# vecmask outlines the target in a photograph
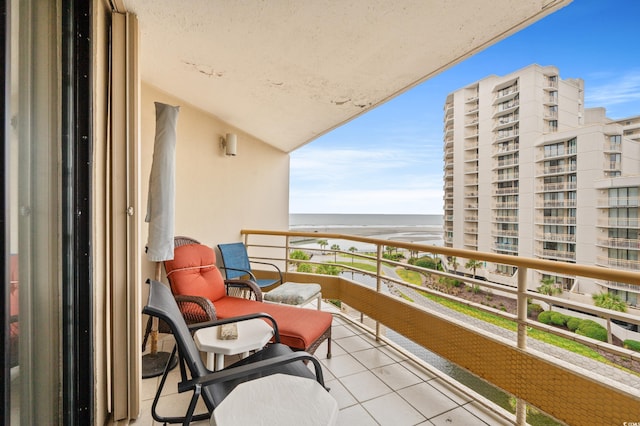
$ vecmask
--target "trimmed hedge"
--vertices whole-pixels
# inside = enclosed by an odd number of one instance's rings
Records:
[[[640,342],[638,341],[628,339],[623,342],[624,349],[625,348],[638,352],[640,352]]]
[[[603,326],[592,320],[586,320],[566,315],[553,311],[543,311],[538,316],[538,321],[548,325],[565,326],[571,331],[583,336],[605,342],[607,341],[607,330]]]
[[[569,330],[573,332],[575,332],[578,328],[579,327],[582,320],[578,318],[574,317],[570,317],[570,319],[568,320],[566,325]]]
[[[550,319],[552,312],[553,311],[544,311],[538,314],[538,321],[544,324],[550,325],[551,323],[551,319]]]
[[[582,320],[578,328],[575,332],[580,335],[588,337],[605,342],[607,341],[607,330],[602,326],[594,321],[590,320]]]
[[[550,320],[553,325],[561,326],[565,326],[570,317],[566,315],[562,314],[558,312],[552,311],[550,316]]]

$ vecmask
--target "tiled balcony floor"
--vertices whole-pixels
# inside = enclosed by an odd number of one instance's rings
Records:
[[[412,425],[513,425],[513,417],[500,408],[488,402],[473,392],[450,380],[434,369],[422,364],[419,360],[389,344],[376,341],[367,329],[356,325],[341,315],[335,315],[332,330],[332,358],[326,359],[326,342],[318,348],[315,354],[322,362],[326,385],[338,403],[339,410],[338,425],[391,425],[395,426]],[[159,404],[159,411],[164,415],[180,415],[185,413],[190,394],[178,394],[176,384],[179,379],[179,367],[171,371]],[[148,378],[142,381],[142,400],[141,417],[134,423],[140,425],[156,425],[151,416],[151,406],[160,378]],[[170,352],[173,346],[171,336],[161,335],[160,350]],[[233,362],[238,358],[226,357],[228,362]],[[192,424],[209,424],[208,420]]]

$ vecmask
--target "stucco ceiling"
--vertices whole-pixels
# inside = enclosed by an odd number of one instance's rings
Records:
[[[234,126],[288,153],[407,90],[480,50],[568,4],[572,0],[295,0],[119,0],[119,11],[128,11],[137,15],[140,29],[141,74],[144,81],[216,116]]]

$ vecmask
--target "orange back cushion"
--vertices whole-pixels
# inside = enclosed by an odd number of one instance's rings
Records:
[[[164,262],[165,268],[173,293],[177,295],[192,295],[205,297],[213,302],[226,295],[224,280],[221,273],[215,264],[216,261],[214,249],[205,245],[197,244],[190,244],[174,248],[174,260],[168,260]]]

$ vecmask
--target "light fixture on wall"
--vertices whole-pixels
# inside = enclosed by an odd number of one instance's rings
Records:
[[[227,133],[225,137],[221,137],[220,140],[226,156],[237,156],[237,135],[232,133]]]

